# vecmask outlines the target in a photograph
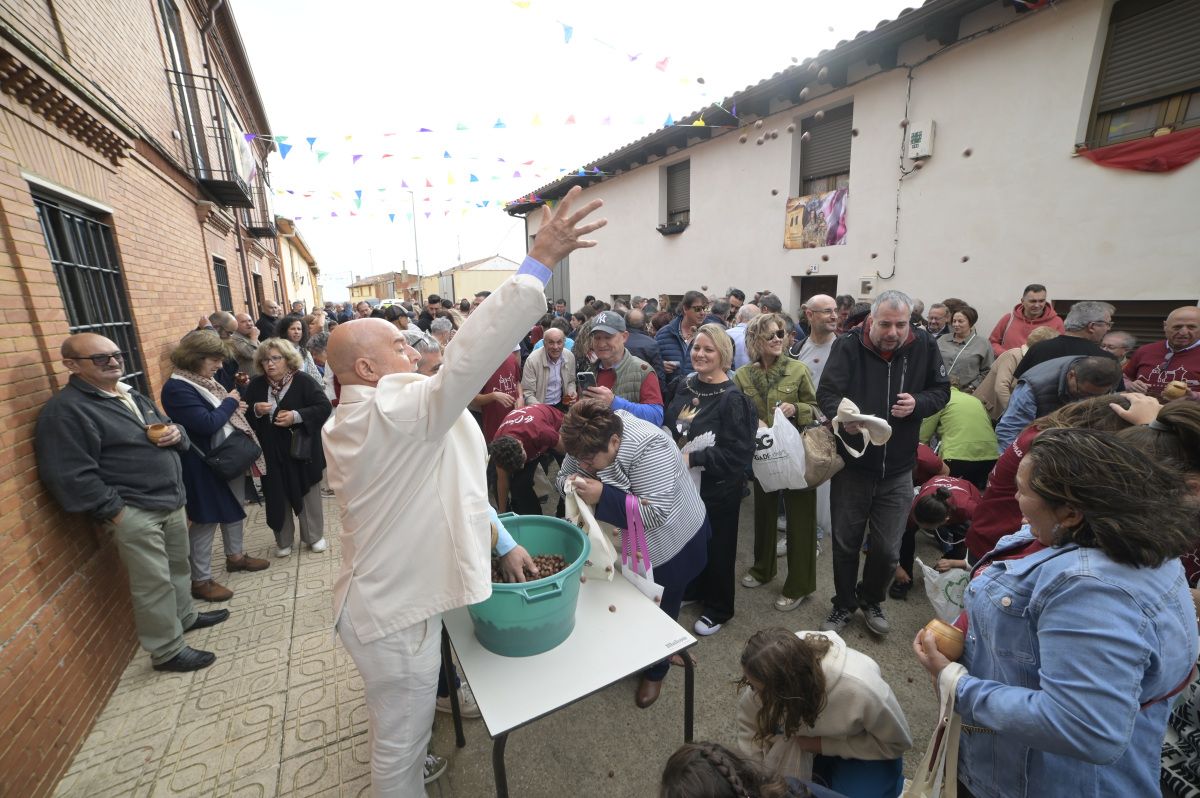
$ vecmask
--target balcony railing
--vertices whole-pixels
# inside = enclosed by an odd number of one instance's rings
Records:
[[[166,75],[173,96],[182,142],[194,175],[202,187],[220,204],[226,207],[254,208],[250,182],[255,163],[252,150],[219,83],[207,75],[166,70]]]
[[[267,198],[271,191],[265,170],[253,177],[251,184],[251,190],[253,206],[245,211],[245,228],[248,235],[255,238],[273,238],[276,234],[275,218]]]

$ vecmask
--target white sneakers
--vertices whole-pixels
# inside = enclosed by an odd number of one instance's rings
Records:
[[[278,558],[285,558],[291,555],[292,551],[292,547],[286,547],[282,548],[277,548],[275,555]]]
[[[328,547],[327,539],[323,538],[310,545],[310,550],[314,553],[320,553],[326,551]]]
[[[694,630],[698,635],[707,636],[714,634],[722,628],[722,623],[714,623],[709,617],[701,615],[694,623]]]
[[[765,583],[758,580],[748,573],[743,576],[740,582],[743,587],[753,589],[761,586]]]
[[[469,684],[463,683],[459,689],[459,706],[461,718],[481,718],[481,713]],[[436,709],[440,712],[452,714],[450,695],[436,697]]]

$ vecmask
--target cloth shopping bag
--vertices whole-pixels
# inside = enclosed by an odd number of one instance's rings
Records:
[[[638,498],[632,495],[626,495],[626,528],[622,533],[621,571],[623,576],[656,604],[660,604],[664,589],[654,581],[652,565],[650,560],[643,522],[641,517]]]
[[[583,574],[588,577],[611,581],[614,575],[617,556],[614,546],[596,518],[590,506],[576,495],[574,481],[569,478],[565,481],[565,511],[566,519],[581,529],[587,536],[591,544],[590,555],[583,568]]]

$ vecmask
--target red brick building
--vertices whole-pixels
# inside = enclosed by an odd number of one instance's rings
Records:
[[[113,546],[84,519],[62,513],[38,481],[32,436],[39,408],[67,379],[57,351],[62,340],[74,331],[96,331],[114,339],[127,354],[128,381],[157,399],[171,346],[203,316],[218,308],[257,314],[259,302],[268,295],[285,303],[263,165],[273,141],[230,6],[210,0],[14,0],[0,7],[0,393],[5,421],[0,428],[0,730],[0,795],[49,795],[137,648],[125,578]]]

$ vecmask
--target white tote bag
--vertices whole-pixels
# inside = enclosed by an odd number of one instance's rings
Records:
[[[968,671],[957,663],[950,663],[940,674],[938,682],[940,697],[939,717],[925,754],[913,777],[900,798],[957,798],[957,765],[961,725],[961,718],[955,711],[955,695],[957,682]]]
[[[591,547],[590,555],[583,568],[583,574],[588,577],[612,581],[615,572],[616,552],[609,538],[595,518],[590,506],[576,495],[573,479],[569,478],[565,480],[565,511],[566,519],[584,531],[590,541]]]
[[[780,409],[776,408],[774,416],[774,424],[771,428],[759,427],[752,464],[754,477],[759,483],[763,491],[769,493],[784,489],[804,489],[808,487],[805,477],[805,451],[801,434]]]

